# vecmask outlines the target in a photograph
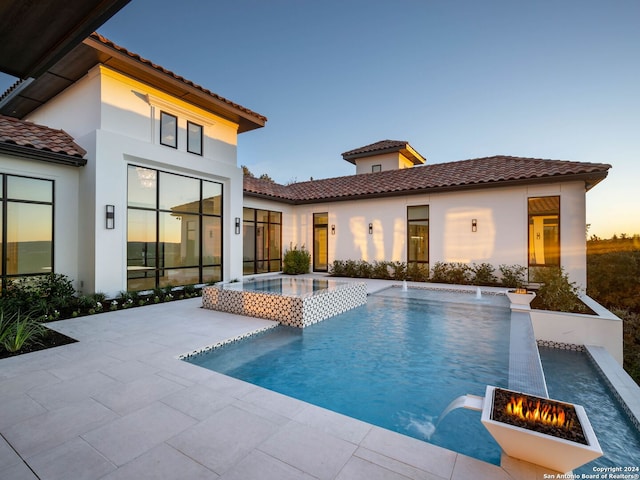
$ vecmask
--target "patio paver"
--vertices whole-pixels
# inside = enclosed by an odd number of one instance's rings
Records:
[[[25,479],[43,478],[136,479],[302,479],[460,479],[472,472],[474,478],[526,478],[537,469],[521,462],[510,462],[508,470],[344,416],[178,360],[178,355],[267,326],[269,321],[200,309],[201,299],[197,298],[55,322],[51,327],[80,341],[73,344],[0,360],[0,478]],[[388,286],[388,281],[367,282],[370,291]]]

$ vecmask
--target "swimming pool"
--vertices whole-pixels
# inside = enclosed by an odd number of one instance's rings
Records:
[[[451,293],[453,301],[441,301],[431,292],[411,289],[405,293],[395,288],[369,298],[367,304],[301,330],[285,327],[277,327],[247,340],[233,343],[205,354],[190,357],[187,361],[370,423],[417,438],[496,464],[500,462],[500,448],[480,422],[480,412],[457,410],[438,423],[438,418],[453,399],[466,394],[484,395],[486,385],[508,387],[510,312],[506,296],[487,296],[477,299],[474,294]]]
[[[640,467],[640,433],[630,424],[615,398],[600,379],[599,374],[592,364],[587,353],[540,347],[540,354],[546,377],[550,397],[582,405],[585,409],[604,453],[602,457],[574,470],[574,474],[597,474],[593,467]],[[637,471],[630,471],[629,474],[637,474]]]
[[[481,295],[446,290],[389,288],[369,297],[368,304],[303,330],[282,327],[225,346],[207,354],[191,356],[185,360],[290,396],[495,464],[500,463],[500,448],[480,423],[480,412],[458,409],[443,418],[442,414],[451,401],[464,394],[484,395],[486,384],[507,388],[510,326],[508,300],[502,295]],[[551,397],[584,406],[604,450],[604,456],[580,468],[575,472],[593,474],[593,466],[616,467],[636,467],[640,443],[637,430],[630,423],[592,365],[586,354],[550,348],[539,348]]]

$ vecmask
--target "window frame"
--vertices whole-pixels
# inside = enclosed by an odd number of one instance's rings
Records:
[[[9,281],[21,278],[45,275],[49,273],[55,273],[55,207],[56,189],[55,180],[46,178],[42,178],[25,175],[19,175],[4,173],[0,173],[0,264],[1,290],[5,289]],[[7,266],[8,244],[7,240],[9,236],[8,227],[8,219],[9,204],[39,205],[50,206],[51,210],[51,225],[50,272],[13,273],[9,274]],[[51,187],[51,201],[21,199],[8,197],[8,177],[29,179],[38,181],[49,182]]]
[[[151,188],[155,188],[155,205],[130,205],[131,185],[127,184],[127,290],[143,290],[148,288],[138,288],[139,285],[153,282],[152,288],[164,287],[172,283],[171,279],[165,280],[167,271],[182,271],[181,275],[188,276],[189,271],[197,272],[197,281],[187,283],[205,283],[222,280],[224,243],[224,185],[219,182],[128,163],[127,170],[139,168],[155,172],[155,184]],[[197,216],[196,232],[193,252],[198,256],[194,262],[166,265],[168,242],[163,241],[163,235],[170,230],[163,229],[162,219],[170,218],[171,214],[181,221],[190,222]],[[169,176],[181,177],[198,182],[198,200],[190,201],[179,208],[161,205],[162,180],[169,181]],[[129,236],[130,220],[136,218],[131,216],[129,212],[146,212],[153,216],[154,229],[149,234],[155,238],[148,241],[132,241]],[[220,205],[219,212],[207,212],[204,207],[206,182],[219,186]],[[220,250],[219,260],[215,255],[211,256],[212,261],[205,261],[208,257],[204,243],[206,227],[217,224],[219,231],[219,238],[211,237],[216,244],[211,251]],[[142,265],[137,264],[129,254],[137,252],[134,247],[138,242],[147,245],[141,251]],[[189,250],[189,239],[184,240],[181,235],[180,248]],[[210,280],[207,271],[217,271],[220,278]],[[197,211],[188,209],[189,205],[197,203]],[[152,264],[147,266],[149,258]],[[148,236],[146,230],[143,236]],[[189,223],[185,225],[189,230]]]
[[[160,131],[159,140],[161,145],[167,146],[176,149],[178,148],[178,118],[177,116],[161,110],[160,113]],[[165,117],[171,117],[174,121],[174,133],[173,131],[174,140],[172,143],[164,142],[165,136],[163,131],[165,127]]]
[[[243,258],[243,274],[271,273],[282,271],[282,212],[273,210],[249,207],[243,207],[243,245],[248,241],[251,241],[253,258],[247,259]],[[272,234],[276,226],[278,227],[277,240],[278,251],[274,252],[271,247],[274,245]],[[259,246],[258,242],[259,234],[258,236],[259,227],[262,227],[263,236]],[[252,239],[246,238],[247,231],[253,231]],[[261,258],[258,258],[258,252],[267,250]],[[258,219],[258,212],[267,213]],[[245,252],[243,247],[243,257]]]
[[[539,195],[527,197],[527,257],[528,277],[530,282],[533,282],[535,278],[535,271],[539,269],[550,268],[561,268],[562,264],[561,239],[561,195]],[[532,238],[534,231],[532,224],[534,217],[548,217],[542,219],[542,223],[543,229],[542,233],[543,249],[543,254],[546,254],[547,246],[545,243],[546,232],[544,227],[547,219],[556,217],[557,230],[556,239],[557,244],[555,247],[557,251],[553,253],[553,246],[551,246],[551,255],[557,259],[556,263],[532,263],[532,248],[533,242],[537,240]],[[531,201],[538,199],[557,199],[557,213],[532,213],[531,208]]]
[[[414,264],[421,265],[429,267],[430,263],[430,211],[429,204],[425,204],[423,205],[407,205],[406,216],[407,254],[407,266]],[[412,222],[426,222],[427,231],[426,248],[426,260],[415,260],[410,258],[411,254],[410,229]],[[427,215],[426,218],[411,218],[409,213],[411,208],[426,208]]]
[[[203,125],[187,120],[187,152],[197,155],[202,156],[203,154],[203,144],[204,134],[203,136],[204,129]],[[198,135],[199,133],[199,151],[195,151],[190,148],[190,141],[192,138],[191,126],[199,127]]]
[[[374,164],[373,166],[372,164],[371,171],[373,173],[378,173],[382,171],[382,164]]]

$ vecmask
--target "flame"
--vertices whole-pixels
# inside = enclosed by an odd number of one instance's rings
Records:
[[[539,400],[534,401],[521,397],[514,398],[512,395],[510,402],[506,405],[506,412],[523,420],[535,423],[536,422],[548,425],[562,427],[569,429],[572,427],[572,422],[567,421],[565,410],[560,405],[548,403],[544,403]]]

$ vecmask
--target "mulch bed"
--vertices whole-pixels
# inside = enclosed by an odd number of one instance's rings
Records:
[[[48,329],[48,334],[42,338],[38,344],[32,344],[24,346],[22,349],[16,352],[9,352],[0,347],[0,359],[46,349],[77,342],[77,340],[50,329]]]
[[[540,433],[586,445],[588,445],[575,410],[572,405],[564,403],[560,404],[554,401],[499,389],[495,389],[494,394],[494,402],[492,416],[492,420],[534,431]],[[548,425],[540,422],[522,419],[514,415],[507,413],[507,406],[512,399],[522,396],[533,409],[539,400],[542,405],[561,405],[565,412],[568,427]]]

